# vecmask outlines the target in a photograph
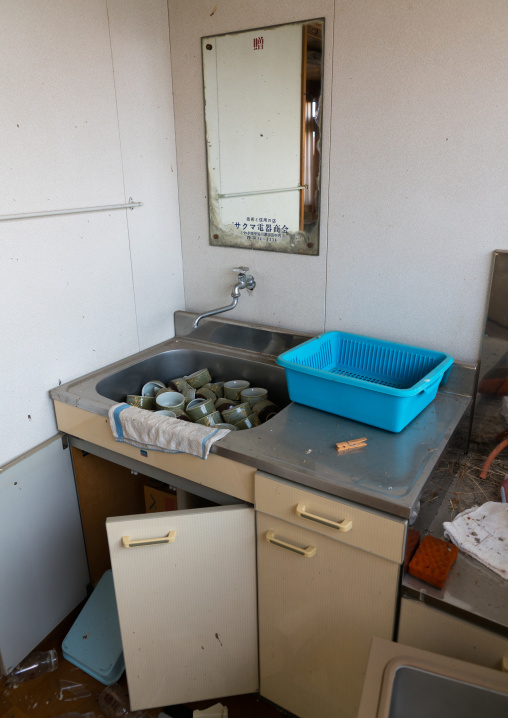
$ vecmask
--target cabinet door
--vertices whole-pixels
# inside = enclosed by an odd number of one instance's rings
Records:
[[[128,684],[132,711],[257,691],[258,680],[256,576],[254,509],[241,505],[107,519],[107,528]]]
[[[357,713],[372,637],[392,638],[396,603],[399,567],[396,563],[271,516],[257,512],[260,679],[260,694],[301,718],[353,718]]]
[[[86,588],[89,576],[69,448],[63,450],[61,436],[56,436],[0,470],[0,675],[7,673],[32,650],[86,597]]]

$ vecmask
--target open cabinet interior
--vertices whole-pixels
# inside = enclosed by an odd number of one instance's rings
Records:
[[[92,586],[96,585],[106,570],[111,569],[111,564],[106,529],[106,518],[111,517],[144,514],[150,506],[145,497],[145,487],[159,483],[159,492],[170,485],[155,480],[150,477],[73,446],[71,449],[86,549]],[[176,497],[175,505],[181,509],[202,508],[217,505],[216,503],[180,488],[175,487]]]

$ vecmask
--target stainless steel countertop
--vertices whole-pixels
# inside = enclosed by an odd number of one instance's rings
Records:
[[[294,403],[291,404],[258,430],[231,434],[216,445],[216,453],[247,463],[265,471],[309,487],[405,518],[409,517],[427,480],[469,403],[469,398],[439,391],[436,400],[402,432],[395,434]],[[335,446],[337,442],[363,437],[367,437],[367,444],[364,448],[338,453]]]
[[[498,443],[508,424],[502,412],[503,392],[498,390],[508,376],[508,250],[496,250],[493,254],[490,294],[482,346],[482,352],[478,380],[478,390],[474,399],[474,418],[471,429],[472,447],[477,442],[475,451],[483,453],[483,461]],[[439,590],[407,574],[403,576],[402,588],[404,594],[451,613],[508,637],[508,582],[476,560],[460,551],[443,588]],[[427,484],[425,491],[435,501],[429,514],[423,506],[415,526],[423,536],[428,533],[438,538],[443,538],[443,522],[452,520],[449,508],[454,506],[457,496],[467,496],[460,468],[454,476],[449,470],[454,462],[446,460],[454,455],[451,447]],[[494,498],[487,495],[479,478],[480,468],[477,473],[479,493],[476,497],[470,497],[471,504],[467,506],[461,505],[459,511],[481,504],[488,500],[499,500],[499,494]]]
[[[470,403],[475,367],[454,364],[447,385],[439,389],[436,399],[400,433],[396,434],[293,403],[286,407],[267,423],[248,431],[232,432],[213,446],[213,453],[247,464],[302,485],[404,518],[409,518],[432,471]],[[309,335],[224,319],[204,320],[196,332],[191,329],[195,314],[178,311],[175,315],[176,338],[54,389],[50,393],[52,398],[105,416],[114,402],[95,393],[95,385],[104,377],[156,353],[176,347],[198,347],[273,364],[280,353],[308,339]],[[336,452],[335,443],[357,438],[367,436],[367,447],[342,453]]]
[[[405,572],[402,582],[402,595],[417,599],[435,608],[442,610],[508,637],[508,582],[500,576],[476,560],[459,551],[457,558],[442,589],[435,588]],[[456,447],[450,446],[441,465],[434,471],[425,489],[425,495],[431,495],[439,498],[428,511],[423,507],[413,528],[420,531],[422,539],[427,533],[443,540],[443,523],[450,520],[450,506],[456,496],[456,492],[461,489],[460,478],[450,474],[447,456],[457,453]]]

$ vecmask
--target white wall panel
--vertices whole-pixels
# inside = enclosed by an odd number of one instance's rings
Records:
[[[320,17],[325,17],[323,116],[323,155],[328,156],[330,91],[331,87],[331,53],[333,33],[333,0],[283,0],[277,3],[265,0],[254,3],[241,3],[230,0],[218,3],[215,11],[206,3],[193,3],[169,0],[171,50],[175,107],[175,122],[178,152],[179,187],[186,308],[195,311],[202,311],[230,303],[230,293],[237,276],[230,269],[242,265],[249,266],[258,284],[251,295],[243,292],[237,307],[229,316],[248,321],[258,321],[279,326],[319,331],[324,328],[324,289],[326,278],[326,259],[327,237],[326,228],[328,163],[324,161],[322,169],[323,198],[319,257],[309,257],[225,247],[209,247],[208,236],[207,182],[200,37]]]
[[[44,2],[29,0],[18,0],[14,2],[1,2],[0,48],[0,82],[1,86],[0,121],[2,141],[2,161],[0,165],[0,214],[7,214],[118,203],[123,202],[122,172],[106,7],[104,0],[92,0],[73,2],[66,0],[48,0]]]
[[[508,144],[506,140],[506,119],[508,112],[508,5],[496,0],[457,0],[445,3],[429,0],[404,6],[399,3],[362,1],[347,5],[336,17],[335,33],[331,173],[330,184],[336,199],[330,203],[329,230],[335,241],[329,244],[326,328],[348,330],[447,351],[459,360],[478,360],[493,249],[507,247]]]
[[[163,0],[108,0],[108,6],[126,195],[143,202],[145,206],[127,213],[140,348],[146,348],[174,335],[173,314],[175,310],[184,308],[183,278],[177,179],[177,167],[174,122],[167,3]]]
[[[167,7],[165,0],[110,0],[22,0],[16,3],[1,2],[0,45],[0,122],[3,156],[0,165],[0,214],[124,203],[130,196],[145,203],[143,208],[0,222],[0,265],[3,269],[0,287],[0,330],[4,338],[0,355],[0,367],[6,393],[5,409],[0,418],[0,466],[55,434],[56,426],[48,391],[53,387],[173,335],[173,312],[183,306],[183,296],[173,126]]]
[[[3,222],[1,226],[0,263],[4,269],[0,292],[0,324],[2,337],[1,373],[4,378],[4,410],[0,416],[2,439],[0,443],[0,465],[46,439],[56,431],[52,404],[48,392],[52,387],[138,351],[134,300],[130,278],[130,260],[126,232],[126,210],[119,211]]]

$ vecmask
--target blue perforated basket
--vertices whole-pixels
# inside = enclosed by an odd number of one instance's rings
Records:
[[[328,332],[312,339],[279,356],[276,362],[285,369],[289,395],[292,401],[394,432],[399,432],[423,410],[435,398],[439,385],[447,380],[453,359],[450,355],[425,349],[342,332]]]

